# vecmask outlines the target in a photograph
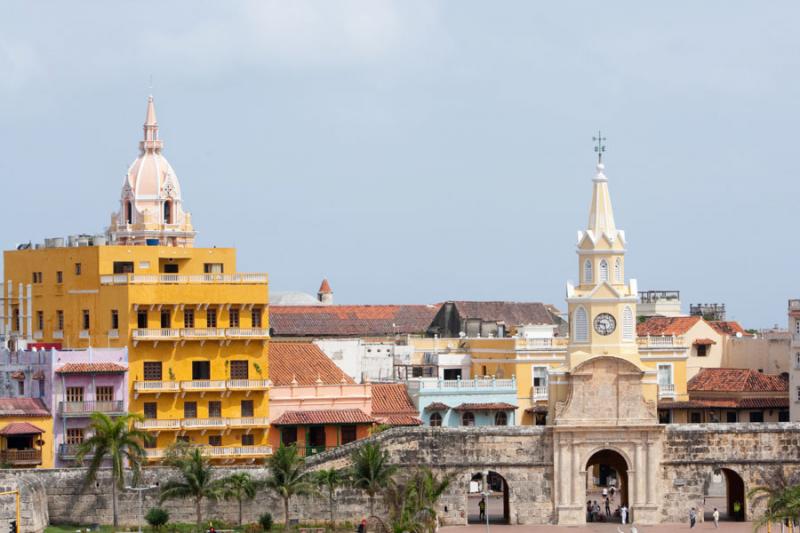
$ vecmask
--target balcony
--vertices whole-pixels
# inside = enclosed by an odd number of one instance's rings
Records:
[[[569,341],[567,338],[558,337],[560,338],[525,338],[517,339],[515,348],[518,350],[525,350],[549,352],[554,351],[565,351]]]
[[[78,450],[81,444],[65,444],[63,443],[59,445],[58,451],[58,455],[60,459],[65,460],[74,460],[77,456]],[[84,458],[88,458],[92,457],[92,453],[87,453]]]
[[[186,392],[198,392],[202,393],[209,392],[220,392],[226,390],[226,382],[223,380],[192,380],[188,381],[180,381],[181,391]]]
[[[43,338],[43,334],[42,330],[35,330],[33,333],[33,339],[37,340],[41,340]]]
[[[111,401],[60,401],[58,407],[58,415],[66,417],[86,417],[95,412],[101,412],[110,415],[121,415],[125,413],[122,399]]]
[[[108,338],[111,339],[118,339],[119,337],[119,330],[117,329],[112,329],[108,331]]]
[[[250,428],[269,427],[269,419],[265,417],[242,417],[240,418],[230,418],[226,419],[228,428]]]
[[[205,455],[212,459],[221,458],[254,458],[263,457],[272,454],[272,450],[271,446],[203,446],[202,450]]]
[[[54,330],[52,335],[53,339],[62,339],[64,338],[64,334],[63,330]]]
[[[37,449],[28,449],[22,450],[6,449],[1,451],[0,452],[0,463],[7,464],[13,466],[37,466],[42,464],[42,451]]]
[[[145,448],[145,456],[150,460],[157,460],[162,458],[165,456],[166,450],[165,448]]]
[[[675,384],[658,384],[658,393],[659,399],[664,398],[675,398],[676,395],[675,390]]]
[[[409,392],[416,393],[445,392],[449,393],[470,392],[507,392],[511,393],[516,392],[517,388],[515,379],[480,378],[461,380],[463,379],[450,380],[430,379],[410,379],[407,384]]]
[[[637,338],[637,344],[644,349],[655,350],[662,349],[666,350],[681,349],[688,348],[685,340],[682,336],[667,335],[663,336],[641,336]]]
[[[177,393],[180,389],[180,383],[177,381],[135,381],[134,386],[135,398],[140,394],[154,394],[159,395],[162,393]]]
[[[542,386],[533,386],[531,389],[531,397],[532,401],[544,401],[548,400],[548,385]]]
[[[190,430],[224,429],[225,429],[227,425],[225,418],[186,418],[181,421],[181,429]]]
[[[181,429],[181,419],[145,419],[134,423],[136,429],[147,431],[162,431],[177,430]]]
[[[135,344],[141,341],[198,341],[202,343],[208,340],[242,340],[265,339],[269,337],[269,330],[265,328],[140,328],[132,330],[132,338]]]
[[[82,339],[89,339],[90,337],[90,332],[91,331],[83,329],[85,330],[80,330],[79,334],[79,338]]]
[[[231,379],[226,382],[227,389],[231,391],[242,391],[265,390],[269,389],[269,381],[262,379],[255,380],[247,379]]]
[[[102,285],[158,284],[266,284],[269,276],[265,273],[237,273],[235,274],[204,274],[196,275],[162,274],[145,275],[139,274],[124,274],[100,275],[100,281]]]

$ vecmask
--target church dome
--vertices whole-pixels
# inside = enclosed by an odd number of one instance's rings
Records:
[[[153,97],[148,97],[143,139],[139,142],[139,155],[129,168],[123,184],[120,200],[120,211],[112,216],[112,222],[109,232],[112,242],[122,244],[157,244],[177,246],[191,246],[194,238],[194,232],[191,226],[190,215],[183,210],[180,185],[174,170],[162,153],[163,143],[159,138],[157,121]]]

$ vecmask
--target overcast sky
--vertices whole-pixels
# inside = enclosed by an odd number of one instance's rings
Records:
[[[323,276],[329,277],[337,303],[431,303],[449,299],[494,299],[549,302],[564,308],[565,281],[576,278],[575,232],[586,226],[595,161],[591,139],[599,127],[607,137],[606,166],[618,225],[628,233],[627,274],[638,279],[640,289],[679,289],[685,310],[690,302],[722,302],[747,327],[786,326],[786,299],[799,296],[797,222],[800,127],[800,4],[793,2],[665,2],[493,2],[373,1],[191,2],[8,2],[0,19],[0,170],[3,184],[2,247],[46,237],[104,230],[117,203],[125,172],[137,154],[151,74],[165,153],[177,173],[202,246],[237,246],[240,271],[269,271],[272,290],[316,291]]]

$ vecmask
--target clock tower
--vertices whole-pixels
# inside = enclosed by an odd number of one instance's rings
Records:
[[[637,292],[636,280],[626,280],[625,271],[626,240],[624,231],[616,227],[604,164],[600,157],[593,181],[593,190],[588,222],[586,229],[578,232],[577,245],[577,259],[578,275],[576,283],[568,282],[567,291],[570,331],[567,366],[572,367],[593,356],[611,355],[639,361],[635,331]]]

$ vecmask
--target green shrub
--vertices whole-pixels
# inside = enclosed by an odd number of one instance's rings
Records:
[[[273,519],[272,514],[268,512],[263,514],[259,518],[259,523],[264,531],[270,531],[272,527],[273,523]]]
[[[157,529],[166,524],[169,520],[169,515],[167,511],[163,509],[158,507],[154,507],[149,510],[145,516],[145,519],[148,523],[152,527]]]

